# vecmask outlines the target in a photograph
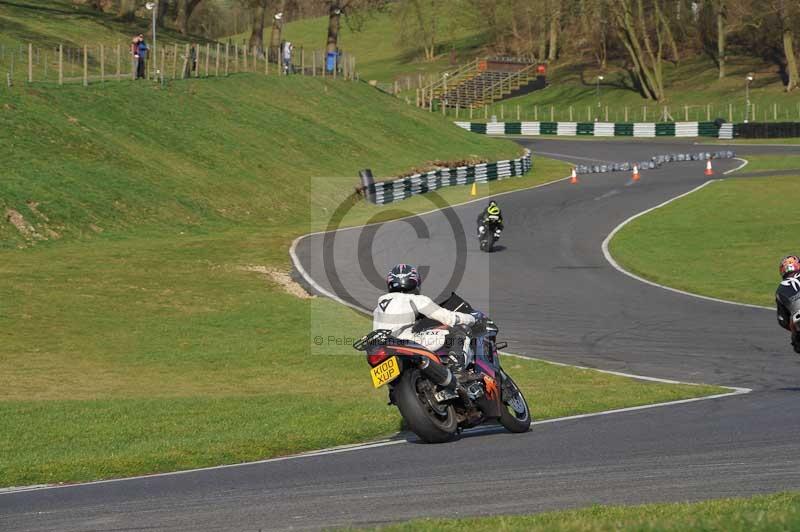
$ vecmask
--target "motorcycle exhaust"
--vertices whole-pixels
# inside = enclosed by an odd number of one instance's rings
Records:
[[[448,388],[455,389],[457,385],[457,380],[450,370],[446,367],[440,364],[432,363],[428,358],[423,358],[419,367],[423,374],[436,384]]]

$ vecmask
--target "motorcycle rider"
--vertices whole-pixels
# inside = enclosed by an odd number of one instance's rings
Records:
[[[478,231],[479,238],[488,226],[494,226],[494,236],[498,240],[504,227],[503,219],[501,210],[498,204],[492,199],[487,206],[479,215],[477,219]]]
[[[476,318],[471,314],[456,312],[440,307],[428,297],[420,294],[421,278],[416,268],[408,264],[399,264],[394,266],[387,276],[388,293],[379,297],[378,304],[373,313],[373,330],[390,329],[393,337],[417,343],[434,352],[441,349],[449,339],[448,347],[463,342],[463,350],[453,349],[449,354],[457,366],[465,368],[470,361],[469,340],[464,332],[441,329],[434,329],[418,332],[411,330],[417,319],[422,315],[444,324],[451,328],[461,325],[470,326],[476,324]]]
[[[794,255],[790,255],[783,258],[780,263],[779,269],[782,280],[776,291],[777,320],[781,327],[791,332],[791,343],[796,353],[800,353],[800,258]]]

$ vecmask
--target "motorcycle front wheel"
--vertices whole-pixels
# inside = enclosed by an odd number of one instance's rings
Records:
[[[428,443],[441,443],[451,440],[457,431],[457,422],[454,406],[447,404],[439,404],[434,400],[435,387],[417,368],[403,373],[394,389],[395,401],[401,414],[410,428],[419,438]]]
[[[499,420],[502,426],[513,433],[523,433],[529,430],[532,420],[527,402],[524,397],[521,391],[514,382],[512,378],[503,372],[503,388],[501,397],[503,406]]]

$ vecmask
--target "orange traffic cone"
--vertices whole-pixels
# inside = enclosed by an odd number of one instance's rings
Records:
[[[640,175],[638,165],[634,164],[633,166],[632,175],[632,181],[637,181],[640,179]]]
[[[571,173],[570,180],[570,184],[577,184],[578,182],[577,173],[576,175],[576,170],[573,166]]]
[[[704,172],[705,176],[710,176],[714,175],[714,172],[713,172],[711,160],[707,160],[706,168]]]

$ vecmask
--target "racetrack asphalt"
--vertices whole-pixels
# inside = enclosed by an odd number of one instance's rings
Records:
[[[577,186],[564,181],[499,197],[507,225],[496,254],[480,253],[473,233],[476,215],[486,200],[407,220],[337,232],[334,239],[314,234],[298,241],[297,257],[316,283],[359,306],[371,308],[381,291],[382,273],[397,261],[426,265],[425,293],[435,297],[451,285],[476,307],[486,309],[498,323],[511,352],[562,362],[669,379],[753,388],[750,394],[652,409],[537,425],[521,436],[498,431],[463,437],[448,444],[429,445],[407,442],[338,453],[121,481],[0,494],[0,530],[280,530],[375,524],[424,516],[457,516],[531,512],[596,504],[683,501],[800,489],[800,358],[792,352],[787,335],[777,325],[773,311],[704,300],[644,284],[614,269],[605,259],[600,244],[613,229],[629,217],[704,184],[703,162],[672,163],[643,173],[640,181],[632,184],[627,173],[582,175]],[[639,160],[670,152],[716,151],[723,148],[676,142],[534,140],[519,140],[536,152],[574,162]],[[744,146],[731,148],[742,158],[751,153],[800,153],[800,147]],[[735,178],[721,173],[738,165],[738,161],[719,161],[714,178]]]

